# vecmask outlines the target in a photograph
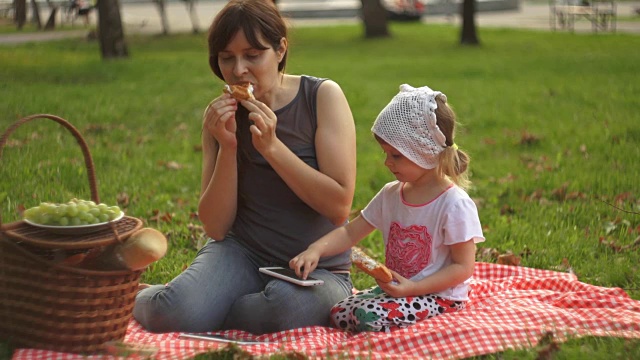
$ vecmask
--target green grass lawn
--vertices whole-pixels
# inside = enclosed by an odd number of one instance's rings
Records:
[[[496,255],[511,252],[520,258],[522,266],[565,271],[570,266],[581,281],[601,286],[623,288],[635,299],[640,299],[640,186],[640,126],[637,113],[639,95],[640,36],[621,34],[581,34],[479,29],[482,47],[459,47],[457,28],[444,25],[392,24],[393,38],[364,40],[360,25],[292,29],[288,72],[332,78],[344,88],[356,121],[358,141],[358,175],[353,210],[362,209],[383,184],[394,179],[382,164],[382,153],[369,131],[375,117],[404,82],[416,86],[426,85],[446,93],[462,124],[455,142],[472,156],[472,197],[477,201],[487,241],[479,246],[478,261],[496,262]],[[102,62],[98,43],[78,40],[0,47],[0,131],[25,115],[51,113],[67,119],[81,131],[93,154],[102,202],[121,205],[129,215],[143,219],[146,225],[162,230],[170,240],[170,252],[143,275],[144,282],[167,282],[191,262],[201,237],[196,211],[200,185],[201,151],[200,147],[201,115],[207,103],[221,92],[221,82],[209,71],[205,34],[128,38],[130,59]],[[1,168],[0,207],[3,223],[19,219],[19,209],[34,206],[42,201],[67,202],[71,197],[90,198],[81,152],[73,137],[53,121],[40,120],[20,127],[5,145]],[[588,338],[562,344],[559,358],[575,358],[579,353],[603,359],[619,353],[621,358],[640,353],[640,342],[616,339]],[[383,249],[380,234],[375,233],[361,243],[382,259]],[[535,358],[537,350],[495,354],[495,358]],[[355,272],[355,285],[360,288],[374,284],[370,278]]]

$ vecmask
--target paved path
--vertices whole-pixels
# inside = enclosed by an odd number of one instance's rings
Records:
[[[533,29],[550,32],[549,9],[546,2],[531,2],[525,1],[520,4],[519,9],[503,11],[481,12],[476,13],[476,19],[478,27],[496,27]],[[158,34],[162,31],[158,11],[152,3],[124,3],[122,7],[121,14],[126,34],[140,33],[151,34]],[[87,36],[89,30],[76,25],[79,30],[42,32],[18,34],[0,34],[0,44],[12,44],[36,41],[45,41],[66,38],[81,38]],[[182,2],[172,2],[167,5],[170,33],[188,32],[192,31],[192,24],[186,8]],[[197,2],[197,19],[200,30],[205,31],[215,15],[223,5],[224,1]],[[291,26],[315,26],[345,23],[356,23],[360,21],[357,17],[349,16],[338,16],[330,18],[291,18]],[[619,2],[617,6],[618,17],[629,18],[638,16],[634,10],[640,8],[640,0],[631,2]],[[616,28],[618,32],[640,34],[640,18],[636,21],[618,21]],[[449,23],[460,25],[461,21],[459,16],[448,17],[444,15],[427,15],[422,18],[425,23]],[[333,6],[358,6],[360,0],[319,0],[325,2],[322,10],[326,10],[330,1]],[[591,32],[591,23],[586,20],[577,20],[575,24],[575,33]],[[293,2],[287,3],[282,2],[281,10],[286,11]],[[90,21],[94,24],[96,20],[94,12]],[[45,17],[49,14],[40,14]]]
[[[515,10],[484,12],[476,12],[477,26],[537,29],[550,31],[549,8],[546,1],[538,2],[531,2],[525,1],[520,3],[520,8]],[[146,4],[129,4],[123,6],[122,17],[128,32],[161,33],[161,28],[158,13],[155,8],[151,8]],[[192,26],[185,7],[182,3],[171,3],[168,8],[170,32],[179,32],[192,31]],[[291,18],[292,26],[301,26],[346,23],[355,23],[361,21],[356,17],[335,17],[331,18]],[[201,2],[197,4],[200,26],[205,30],[224,3],[216,2]],[[324,1],[323,9],[355,7],[359,8],[360,0],[320,0],[314,2],[317,4]],[[618,3],[617,10],[618,17],[628,17],[637,16],[633,10],[640,7],[640,1]],[[442,23],[451,22],[459,25],[461,21],[460,16],[448,17],[443,14],[429,15],[427,5],[427,16],[422,17],[425,23]],[[631,32],[640,34],[640,15],[637,21],[618,21],[616,27],[618,32]],[[283,12],[300,9],[300,3],[309,3],[309,0],[293,1],[279,0],[280,7]],[[592,31],[590,22],[586,20],[576,20],[575,32]]]

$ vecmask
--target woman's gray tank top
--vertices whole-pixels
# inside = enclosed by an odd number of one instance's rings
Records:
[[[286,267],[290,259],[304,250],[313,242],[323,235],[336,228],[331,222],[304,203],[285,183],[253,146],[248,128],[249,121],[245,110],[237,112],[236,119],[239,129],[239,151],[247,155],[239,161],[239,200],[236,218],[231,230],[234,237],[248,248],[270,263]],[[278,119],[276,131],[278,138],[302,160],[314,169],[318,169],[315,147],[315,134],[317,126],[316,101],[318,88],[325,79],[306,76],[302,76],[298,93],[292,102],[275,112]],[[338,255],[321,259],[318,267],[337,271],[350,269],[349,251]]]

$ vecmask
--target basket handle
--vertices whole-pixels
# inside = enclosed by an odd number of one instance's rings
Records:
[[[43,118],[49,119],[57,122],[71,132],[76,139],[82,150],[85,162],[91,194],[91,199],[96,203],[100,202],[96,183],[95,170],[93,161],[87,144],[77,129],[66,120],[58,116],[47,114],[35,114],[23,118],[17,121],[6,130],[0,139],[0,161],[2,158],[2,154],[6,143],[9,137],[17,128],[26,123],[36,119]],[[1,210],[0,213],[0,230],[2,227],[2,223]]]

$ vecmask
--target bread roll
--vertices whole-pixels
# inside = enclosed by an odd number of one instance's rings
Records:
[[[123,244],[119,245],[116,251],[122,258],[126,266],[132,270],[139,270],[160,259],[166,254],[167,248],[167,239],[161,232],[152,228],[142,228],[131,235]]]
[[[160,259],[166,254],[167,248],[167,239],[160,231],[150,228],[143,228],[138,230],[122,243],[113,244],[107,247],[98,255],[94,257],[88,257],[77,266],[88,269],[101,270],[139,270]]]
[[[362,250],[356,247],[352,247],[351,259],[354,265],[377,280],[385,283],[387,282],[391,282],[393,278],[392,274],[388,268],[374,259],[365,254]]]

